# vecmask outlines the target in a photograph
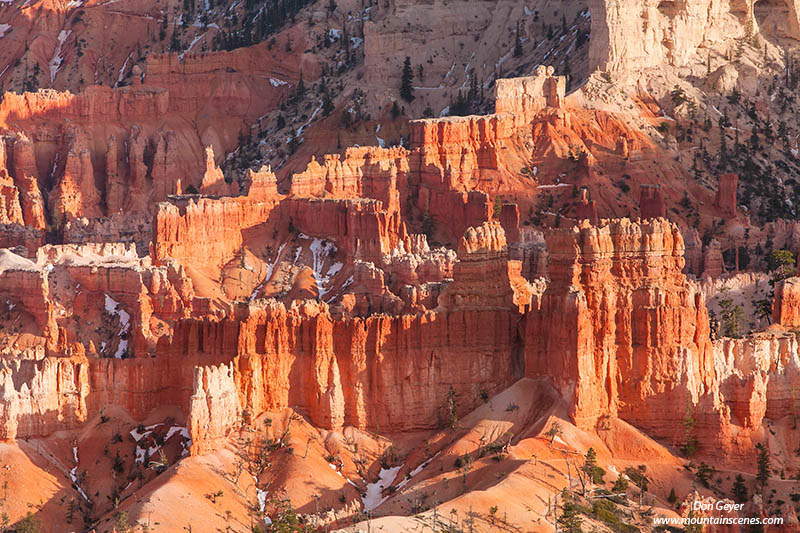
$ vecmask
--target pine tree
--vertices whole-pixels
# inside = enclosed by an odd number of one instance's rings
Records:
[[[762,485],[762,489],[765,487],[769,478],[771,466],[769,452],[763,443],[760,443],[755,446],[758,451],[758,456],[757,460],[758,470],[757,478]]]
[[[587,451],[585,455],[585,460],[583,468],[584,472],[588,474],[591,480],[593,477],[595,468],[597,467],[596,454],[595,450],[591,446]]]
[[[715,469],[711,467],[704,462],[701,462],[697,470],[695,475],[697,480],[706,488],[710,488],[709,480],[715,474]]]
[[[570,498],[566,497],[562,506],[562,513],[557,520],[558,526],[558,530],[563,533],[582,533],[581,523],[582,522],[577,505]]]
[[[696,420],[694,417],[694,406],[690,395],[687,392],[686,403],[686,408],[683,422],[685,437],[685,441],[681,449],[683,453],[690,457],[695,453],[697,446],[697,441],[695,433]]]
[[[335,108],[334,104],[329,92],[325,91],[323,95],[322,109],[324,116],[329,116],[330,114]]]
[[[520,35],[520,24],[517,20],[516,33],[514,53],[514,57],[518,57],[522,56],[523,52],[522,42]]]
[[[406,56],[403,67],[401,79],[400,95],[406,102],[412,102],[415,98],[413,94],[413,88],[412,83],[413,77],[413,73],[410,60],[410,57]]]
[[[627,491],[628,485],[628,480],[625,474],[621,474],[617,479],[612,487],[612,492],[617,493],[623,493]]]
[[[447,406],[449,422],[450,429],[455,429],[458,425],[457,403],[456,398],[456,393],[454,388],[450,386],[447,396]]]
[[[740,503],[745,503],[748,499],[748,492],[742,475],[738,474],[735,479],[732,489],[732,496],[735,502]]]
[[[502,204],[503,206],[502,200],[500,196],[496,196],[495,199],[493,211],[493,215],[495,219],[499,219],[500,216],[502,212]]]

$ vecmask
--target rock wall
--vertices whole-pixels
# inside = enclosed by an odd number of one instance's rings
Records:
[[[666,207],[665,202],[660,185],[647,184],[640,187],[640,216],[643,218],[666,218]]]
[[[683,276],[683,241],[677,227],[660,218],[636,223],[622,219],[602,222],[597,228],[585,223],[568,230],[553,230],[546,235],[551,283],[541,297],[534,297],[533,309],[526,319],[526,374],[530,377],[550,376],[569,403],[571,416],[580,426],[592,428],[603,415],[619,416],[657,437],[673,437],[672,432],[681,427],[679,419],[688,394],[695,403],[714,381],[714,367],[708,331],[708,316],[702,296]]]
[[[378,264],[382,262],[383,255],[391,253],[406,236],[406,230],[399,213],[385,210],[381,201],[362,199],[342,200],[315,198],[299,199],[289,198],[280,203],[280,220],[281,227],[293,226],[300,232],[311,236],[331,239],[347,256],[372,262]]]
[[[800,327],[800,278],[792,277],[779,282],[775,285],[773,305],[772,308],[772,322],[788,328],[795,328]]]
[[[590,0],[591,26],[590,69],[614,72],[635,72],[639,69],[657,67],[665,64],[684,67],[702,45],[707,49],[711,43],[722,42],[727,39],[744,37],[748,30],[781,37],[800,39],[800,10],[795,0],[691,0],[683,2],[661,1],[636,2],[629,0]]]
[[[7,440],[26,437],[47,435],[60,429],[76,427],[87,420],[88,412],[86,401],[88,393],[88,366],[86,361],[79,362],[64,358],[47,358],[41,361],[27,360],[3,360],[0,369],[0,439]]]
[[[505,78],[496,80],[495,99],[495,113],[500,114],[507,114],[511,116],[515,128],[528,126],[538,112],[547,108],[559,108],[563,107],[566,90],[566,78],[562,76],[554,76],[555,68],[538,65],[534,76],[518,78]]]
[[[151,256],[157,265],[170,258],[174,259],[185,265],[192,266],[196,258],[203,258],[203,263],[219,267],[241,248],[243,240],[242,232],[266,222],[279,202],[275,200],[251,201],[246,197],[241,196],[217,199],[203,198],[196,199],[188,198],[176,200],[176,204],[168,203],[159,204],[153,220],[153,231]]]
[[[521,376],[520,346],[516,330],[517,314],[512,311],[491,310],[436,313],[390,317],[378,315],[362,319],[332,320],[324,308],[317,305],[301,304],[288,309],[279,304],[269,304],[262,307],[252,306],[241,324],[237,380],[242,404],[257,412],[295,406],[322,427],[339,427],[344,424],[379,431],[395,431],[438,427],[447,420],[444,408],[450,386],[456,391],[460,413],[479,402],[479,390],[498,391]]]
[[[466,231],[459,244],[458,251],[459,260],[453,267],[453,282],[448,285],[439,297],[439,308],[450,310],[466,310],[514,309],[524,313],[530,304],[532,290],[521,276],[521,261],[510,260],[504,230],[499,222],[492,221]]]
[[[727,217],[735,217],[737,210],[737,198],[738,174],[728,173],[720,176],[719,181],[719,187],[717,191],[714,203],[715,207],[719,208],[723,215]]]
[[[345,152],[343,160],[338,154],[325,155],[321,165],[314,157],[304,172],[291,175],[290,195],[300,197],[369,198],[380,200],[387,211],[397,212],[400,208],[400,191],[407,190],[408,171],[408,151],[402,148],[391,148],[364,147],[360,148],[348,148]]]
[[[271,76],[294,83],[303,67],[307,76],[319,74],[319,66],[312,60],[293,63],[289,68],[271,56],[263,45],[198,56],[148,55],[145,82],[126,87],[90,86],[78,94],[47,89],[31,93],[5,93],[0,100],[0,127],[15,139],[9,163],[2,162],[17,189],[25,224],[42,230],[48,222],[61,229],[61,224],[83,218],[94,219],[123,212],[152,214],[153,205],[191,185],[206,193],[221,194],[239,193],[219,181],[220,173],[203,158],[203,150],[210,145],[216,154],[225,154],[235,149],[241,129],[278,106],[289,90],[290,83],[264,83],[264,79]],[[18,222],[0,214],[0,223]],[[42,197],[48,197],[49,211],[44,209]],[[3,187],[0,198],[9,196]],[[10,208],[3,206],[1,214]]]

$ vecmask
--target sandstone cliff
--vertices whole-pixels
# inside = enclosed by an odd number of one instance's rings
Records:
[[[683,241],[676,227],[661,218],[635,223],[624,220],[604,221],[598,228],[586,224],[570,230],[555,230],[547,234],[550,284],[541,298],[535,298],[533,310],[526,319],[526,373],[530,377],[551,375],[557,387],[570,403],[570,414],[579,425],[592,428],[602,416],[619,416],[658,437],[673,437],[688,395],[694,402],[713,385],[715,377],[707,314],[702,295],[687,282],[683,275]],[[667,416],[675,423],[664,423]]]

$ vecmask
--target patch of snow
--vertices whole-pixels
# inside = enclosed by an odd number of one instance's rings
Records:
[[[124,337],[129,332],[130,324],[130,314],[118,306],[120,305],[112,298],[106,294],[105,297],[105,309],[110,315],[118,317],[120,321],[120,330],[117,335],[119,337]],[[124,338],[121,338],[116,351],[113,357],[120,359],[124,355],[127,350],[128,344],[128,340]]]
[[[203,33],[195,37],[186,50],[186,52],[191,52],[192,49],[197,42],[198,42],[205,36],[206,32],[203,32]],[[180,55],[183,56],[183,54]]]
[[[470,67],[471,63],[475,56],[475,52],[473,51],[468,62],[465,67],[464,72],[465,75],[467,75]]]
[[[79,493],[85,500],[85,501],[90,502],[88,495],[85,492],[78,484],[77,474],[79,461],[78,456],[78,450],[77,446],[73,446],[73,457],[75,465],[70,471],[70,477],[76,489]]]
[[[314,120],[317,115],[322,109],[322,105],[319,105],[314,111],[311,116],[297,131],[296,137],[298,137],[299,138],[302,134],[305,128]]]
[[[184,439],[191,440],[189,433],[187,428],[180,426],[174,426],[169,429],[167,434],[165,438],[165,441],[170,439],[176,433],[181,435]]]
[[[334,264],[328,269],[327,276],[330,277],[335,276],[341,269],[343,265],[341,262],[338,262]]]
[[[88,503],[90,503],[90,499],[83,489],[78,485],[77,474],[78,467],[76,465],[70,472],[70,477],[76,489],[81,496]]]
[[[350,41],[351,41],[353,48],[356,49],[360,47],[364,40],[362,38],[356,37],[351,37]]]
[[[0,38],[4,37],[5,35],[12,27],[10,24],[0,24]]]
[[[132,56],[133,52],[131,52],[128,56],[120,69],[118,76],[117,85],[123,81],[124,75],[125,70],[128,63],[128,62]]]
[[[378,142],[379,147],[384,148],[385,148],[385,140],[378,136],[378,132],[379,133],[381,129],[381,125],[379,124],[378,124],[375,132],[376,138]]]
[[[149,436],[148,435],[153,432],[151,431],[162,424],[159,423],[148,426],[146,426],[143,433],[140,433],[137,428],[132,429],[130,432],[131,437],[138,443],[143,437]]]
[[[265,283],[269,282],[271,278],[275,268],[279,262],[283,251],[286,246],[286,243],[283,243],[279,248],[274,262],[268,265],[266,274],[264,280],[255,288],[250,297],[251,301],[255,299],[258,293],[261,289]]]
[[[145,437],[149,436],[156,427],[163,425],[159,423],[146,427],[144,433],[139,433],[136,428],[130,432],[131,435],[137,443],[135,454],[135,462],[143,465],[146,457],[152,458],[162,447],[158,445],[145,448],[139,446],[138,443]],[[182,437],[181,445],[183,450],[182,456],[187,455],[192,442],[187,428],[180,426],[172,426],[168,431],[163,442],[165,443],[177,433]]]
[[[342,264],[338,263],[329,268],[327,272],[323,274],[323,268],[325,260],[333,256],[337,250],[336,246],[330,241],[314,238],[309,247],[312,253],[312,267],[317,285],[320,300],[328,292],[327,287],[331,277],[341,270]]]
[[[573,186],[575,184],[567,183],[558,183],[560,184],[542,185],[538,185],[537,188],[544,189],[556,188],[569,187]]]
[[[513,50],[502,56],[496,63],[495,68],[496,71],[512,54]]]
[[[367,485],[365,494],[362,499],[364,507],[364,511],[370,511],[375,509],[387,500],[388,496],[384,497],[382,494],[383,489],[389,486],[394,479],[396,475],[403,465],[386,469],[382,468],[379,474],[379,479],[375,482]]]
[[[275,87],[279,87],[283,85],[290,85],[289,83],[283,80],[277,78],[271,77],[269,80],[272,86]]]
[[[454,61],[450,69],[446,74],[444,79],[447,80],[452,74],[455,68],[456,64]]]
[[[439,118],[440,118],[444,117],[448,115],[450,111],[450,107],[449,106],[445,106],[440,113]]]
[[[49,62],[50,76],[50,83],[53,83],[63,62],[63,58],[61,58],[61,52],[64,43],[72,32],[72,30],[61,30],[58,37],[58,44],[53,56]]]

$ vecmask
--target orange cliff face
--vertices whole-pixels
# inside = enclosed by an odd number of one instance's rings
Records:
[[[531,377],[551,376],[562,395],[570,401],[570,414],[579,425],[592,429],[603,416],[618,416],[658,438],[677,439],[683,430],[680,423],[687,400],[694,404],[705,394],[714,389],[716,377],[709,334],[707,313],[702,296],[683,276],[683,241],[676,226],[660,218],[635,223],[623,219],[603,222],[597,227],[586,224],[567,230],[553,230],[546,234],[549,263],[550,284],[526,318],[526,374]]]
[[[247,422],[291,408],[332,441],[357,431],[388,435],[423,431],[437,441],[450,420],[480,406],[482,421],[497,413],[486,399],[519,382],[536,390],[558,416],[568,415],[570,429],[595,438],[606,428],[632,427],[670,447],[687,441],[685,421],[691,415],[701,453],[722,449],[741,459],[763,435],[765,422],[791,414],[800,365],[797,339],[779,328],[743,339],[711,340],[706,302],[698,287],[684,276],[686,244],[678,225],[663,218],[669,189],[640,188],[644,220],[599,220],[611,193],[584,190],[549,214],[565,227],[540,231],[524,224],[531,202],[562,190],[570,197],[579,180],[611,180],[599,171],[653,148],[606,113],[570,110],[563,96],[563,81],[545,70],[530,78],[497,84],[496,114],[411,122],[410,148],[356,148],[317,158],[280,188],[272,169],[249,170],[240,183],[228,184],[213,155],[220,139],[136,124],[98,137],[89,125],[8,135],[0,146],[0,215],[3,225],[44,231],[52,217],[77,244],[43,246],[21,238],[28,250],[0,251],[0,319],[11,326],[0,331],[0,352],[7,356],[0,368],[0,438],[50,437],[62,430],[79,430],[113,404],[143,426],[168,409],[175,427],[190,435],[193,455],[225,450]],[[785,328],[796,327],[793,279],[776,287],[775,318]],[[197,62],[166,66],[161,79],[168,80],[190,67],[209,75]],[[166,98],[146,85],[129,91],[153,98],[143,109]],[[544,182],[569,167],[576,182]],[[130,212],[135,229],[103,216]],[[169,98],[164,114],[181,113],[186,102]],[[187,178],[180,169],[185,155],[200,169]],[[134,235],[126,244],[86,242],[117,238]],[[583,156],[566,156],[579,142],[589,151]],[[467,453],[454,447],[442,460]],[[115,102],[117,91],[98,91]]]
[[[496,392],[523,376],[550,379],[568,404],[570,416],[578,426],[593,431],[604,419],[617,417],[668,443],[680,445],[685,437],[681,420],[691,408],[701,447],[722,445],[741,454],[750,445],[765,417],[780,417],[791,410],[792,381],[800,370],[797,342],[789,335],[773,334],[742,341],[710,341],[706,308],[700,292],[683,275],[683,241],[676,226],[660,218],[635,223],[624,219],[546,233],[549,281],[542,292],[520,276],[520,261],[510,260],[503,227],[495,221],[464,232],[450,282],[445,281],[437,309],[404,316],[395,308],[389,315],[335,316],[324,303],[298,301],[290,305],[264,300],[232,304],[212,312],[177,259],[164,257],[161,267],[136,258],[131,246],[67,246],[42,248],[36,264],[5,251],[2,275],[11,280],[3,296],[40,331],[51,331],[51,338],[28,344],[41,360],[23,389],[15,376],[29,375],[28,366],[8,366],[2,418],[6,437],[43,436],[62,428],[77,428],[106,402],[119,404],[140,420],[160,404],[180,407],[198,454],[220,449],[246,409],[251,415],[293,407],[319,427],[335,429],[350,425],[378,432],[433,428],[441,424],[449,390],[454,389],[460,411],[476,406],[483,391]],[[75,331],[60,310],[66,297],[85,303],[84,330]],[[251,205],[244,197],[200,200],[199,205]],[[123,326],[118,309],[126,312],[131,332],[124,347],[114,332]],[[253,178],[254,190],[269,190],[271,179]],[[94,337],[99,319],[112,333],[111,337]],[[52,405],[32,402],[35,395],[51,395]],[[50,279],[83,288],[74,294]],[[214,247],[190,253],[225,253]],[[224,240],[208,235],[206,243]],[[49,272],[37,265],[56,265]],[[193,246],[207,246],[195,238]]]
[[[462,311],[390,317],[384,316],[339,320],[332,319],[324,306],[308,303],[293,305],[290,309],[274,304],[251,304],[239,326],[238,355],[233,363],[240,404],[255,413],[294,406],[321,427],[334,428],[350,425],[374,431],[398,431],[437,427],[443,423],[448,392],[451,386],[456,391],[460,411],[480,402],[480,390],[498,391],[517,379],[521,369],[513,354],[515,313],[511,311]],[[226,422],[230,428],[238,420],[230,413],[218,413],[222,418],[208,422],[213,427]],[[203,443],[202,434],[198,434],[196,442]],[[300,374],[310,379],[297,380]]]
[[[772,308],[772,320],[774,324],[778,324],[787,328],[795,328],[800,327],[800,278],[792,277],[776,283],[773,303]]]
[[[459,261],[454,265],[452,282],[447,285],[438,300],[440,308],[449,310],[460,309],[499,309],[518,308],[521,313],[529,308],[534,288],[521,276],[521,261],[510,260],[504,229],[498,221],[492,221],[475,228],[469,228],[459,243],[458,254]]]
[[[219,157],[235,149],[241,130],[280,104],[300,70],[284,67],[275,60],[263,60],[267,44],[254,47],[178,58],[171,54],[148,56],[142,82],[137,79],[133,86],[112,89],[106,86],[91,86],[79,94],[49,90],[21,94],[5,93],[0,101],[0,127],[3,131],[0,172],[9,175],[3,197],[17,196],[19,204],[3,206],[7,221],[41,230],[49,223],[60,229],[79,220],[111,217],[114,221],[108,240],[122,240],[133,231],[140,243],[146,242],[150,227],[138,229],[132,218],[147,221],[156,203],[191,186],[207,194],[237,193],[221,180],[215,163],[202,156],[209,149]],[[3,239],[25,247],[26,243],[16,228],[4,228]],[[313,61],[300,61],[308,77],[319,70]],[[265,75],[287,80],[284,84],[262,83]],[[45,211],[43,197],[50,197]],[[68,238],[75,234],[68,231],[63,235]]]

